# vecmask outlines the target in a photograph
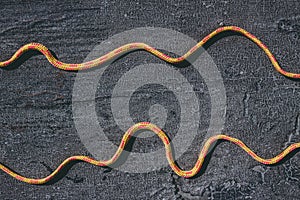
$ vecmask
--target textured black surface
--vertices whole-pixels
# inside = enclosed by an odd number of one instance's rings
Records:
[[[78,63],[82,61],[96,44],[117,33],[134,28],[148,26],[170,28],[188,35],[197,41],[221,25],[235,25],[244,28],[258,37],[267,45],[284,68],[299,73],[300,29],[300,1],[251,1],[247,3],[243,1],[155,1],[75,1],[68,3],[58,1],[25,1],[1,1],[0,6],[0,60],[8,59],[21,45],[34,41],[42,43],[55,52],[62,61]],[[258,164],[237,147],[228,143],[221,143],[216,149],[204,174],[194,179],[185,179],[177,176],[167,167],[159,171],[142,174],[131,174],[114,170],[110,171],[83,163],[75,164],[66,176],[53,185],[43,186],[33,186],[18,181],[1,172],[0,177],[0,199],[182,199],[298,199],[300,187],[300,174],[299,153],[281,165],[269,167]],[[81,142],[76,132],[72,117],[72,88],[76,73],[65,72],[54,68],[41,56],[36,56],[27,61],[18,68],[12,71],[0,70],[0,88],[1,92],[0,107],[0,151],[1,161],[23,175],[34,177],[41,177],[46,175],[68,156],[79,154],[90,155]],[[227,96],[227,109],[224,133],[241,139],[262,157],[271,157],[283,150],[290,143],[299,141],[300,118],[299,113],[300,82],[285,78],[276,72],[263,52],[251,42],[243,37],[233,36],[220,39],[208,49],[223,77]],[[201,141],[200,136],[178,162],[185,169],[190,168],[196,159]],[[150,151],[157,146],[151,144],[151,140],[141,141],[134,146],[133,151]],[[138,52],[118,62],[122,64],[133,64],[135,56],[144,57],[160,62],[146,53]],[[118,144],[122,133],[113,135],[110,139]]]

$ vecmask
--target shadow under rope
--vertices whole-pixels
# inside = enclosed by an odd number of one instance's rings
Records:
[[[197,49],[189,58],[189,61],[185,60],[175,64],[171,63],[173,66],[183,68],[192,65],[192,64],[202,53],[219,40],[226,37],[233,36],[241,36],[246,37],[240,33],[229,30],[226,31],[222,32],[221,32],[216,35],[212,38],[211,38],[204,44],[203,44],[202,48]],[[39,55],[43,55],[42,53],[37,50],[29,50],[25,52],[19,57],[19,58],[5,67],[1,68],[7,70],[13,70],[17,68],[22,65],[25,61],[29,60],[32,57]],[[125,57],[129,54],[138,51],[146,51],[142,49],[138,49],[136,50],[129,50],[129,51],[119,55],[114,59],[110,61],[107,61],[100,65],[98,67],[112,63],[124,58]],[[53,56],[57,59],[58,59],[57,54],[56,56],[55,52],[50,49],[49,50]],[[95,70],[97,68],[91,68],[89,69],[85,69],[85,71]]]
[[[31,50],[24,52],[21,56],[16,59],[16,60],[5,67],[1,68],[2,69],[10,71],[10,70],[14,70],[21,66],[21,65],[32,57],[40,55],[43,55],[40,51],[36,50]],[[54,57],[57,59],[58,59],[57,55],[51,50],[49,50],[53,56]]]
[[[241,36],[246,37],[239,33],[229,30],[217,34],[217,35],[207,41],[202,47],[198,49],[189,57],[189,61],[185,60],[179,63],[174,64],[170,63],[175,67],[179,67],[182,68],[186,67],[191,66],[194,61],[206,50],[220,39],[231,36]],[[27,60],[34,56],[41,55],[43,54],[36,50],[30,50],[23,53],[20,57],[10,64],[2,69],[7,70],[13,70],[17,68],[23,64]],[[108,166],[102,167],[112,169],[116,167],[120,166],[125,163],[132,149],[134,143],[137,137],[132,136],[126,145],[124,149],[119,158],[116,163],[110,167]],[[84,162],[85,161],[73,160],[68,163],[49,181],[42,185],[49,185],[53,184],[57,182],[66,176],[70,169],[75,165],[80,162]],[[198,174],[191,178],[196,178],[204,174],[210,161],[210,160],[215,149],[218,145],[227,140],[218,140],[210,149],[209,153],[205,157],[204,161],[200,170]],[[295,149],[284,157],[284,158],[277,163],[268,166],[275,166],[280,165],[290,159],[296,154],[300,151],[299,147],[298,149]],[[118,56],[117,58],[112,61],[108,61],[104,63],[100,66],[105,65],[116,62],[116,61],[121,59],[133,52],[144,50],[132,50],[123,54]],[[170,142],[173,156],[175,155],[174,146]],[[51,50],[49,50],[56,59],[58,58],[55,53]],[[292,78],[287,78],[296,81],[300,81],[296,79]],[[95,70],[95,68],[85,70],[90,71]],[[1,164],[5,166],[2,162]]]
[[[136,139],[136,137],[132,136],[129,140],[127,144],[124,149],[127,151],[123,151],[117,161],[113,165],[109,166],[104,166],[100,168],[105,168],[109,169],[109,171],[120,166],[125,163],[132,149],[134,142]],[[41,185],[51,185],[59,181],[65,177],[66,177],[69,171],[72,167],[78,163],[84,162],[86,161],[73,160],[68,163],[51,179],[47,182]],[[201,168],[199,172],[194,176],[189,179],[194,179],[199,177],[203,175],[205,172],[211,159],[214,152],[218,145],[222,143],[223,142],[229,142],[226,140],[221,139],[217,141],[210,148],[209,152],[205,157]],[[284,163],[290,159],[296,154],[300,151],[300,149],[295,149],[295,150],[286,155],[284,158],[277,163],[268,165],[269,166],[276,166],[280,165]],[[170,143],[172,152],[172,154],[175,158],[175,152],[172,143]],[[175,162],[176,165],[179,166],[176,161]]]
[[[241,33],[230,30],[225,30],[227,31],[221,32],[219,33],[205,42],[202,46],[202,48],[199,48],[194,51],[192,55],[189,56],[188,60],[182,60],[181,62],[177,63],[168,63],[175,67],[182,68],[184,68],[192,65],[196,59],[202,55],[202,53],[212,46],[215,43],[223,38],[233,36],[240,36],[244,37],[250,41],[254,43],[254,42]],[[19,58],[5,67],[2,67],[2,69],[7,70],[13,70],[17,68],[32,57],[39,55],[43,55],[42,53],[36,50],[29,50],[25,52],[19,57]],[[127,50],[129,51],[118,55],[115,59],[106,61],[97,67],[86,69],[85,70],[86,72],[95,70],[100,67],[114,63],[122,59],[128,55],[134,52],[141,51],[147,51],[143,49],[136,49],[132,50]],[[59,60],[55,52],[50,49],[47,49],[52,53],[53,57]],[[300,79],[295,78],[285,77],[287,78],[294,81],[300,81]],[[74,70],[75,72],[78,70]]]

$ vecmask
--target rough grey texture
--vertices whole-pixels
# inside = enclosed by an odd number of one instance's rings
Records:
[[[21,45],[34,41],[42,43],[55,52],[62,61],[71,62],[81,62],[96,44],[117,33],[137,27],[156,26],[173,29],[188,35],[198,40],[221,25],[236,25],[244,28],[264,41],[285,69],[300,73],[299,65],[300,37],[300,4],[298,0],[280,1],[252,1],[248,2],[218,1],[180,1],[168,0],[163,2],[159,1],[74,1],[70,4],[62,1],[11,1],[1,1],[0,6],[0,60],[8,59]],[[216,149],[204,174],[194,179],[185,179],[177,176],[168,168],[145,174],[129,174],[113,170],[109,170],[82,163],[74,165],[66,176],[56,183],[46,186],[32,186],[18,181],[0,172],[0,199],[183,199],[297,199],[300,188],[300,173],[299,154],[294,156],[283,164],[269,167],[258,164],[237,147],[228,143],[221,143]],[[41,177],[46,175],[68,156],[79,154],[90,155],[80,141],[73,124],[71,102],[72,86],[76,73],[65,72],[54,68],[40,55],[30,59],[13,71],[1,70],[0,131],[0,151],[1,161],[23,175],[34,177]],[[290,143],[300,141],[299,133],[300,125],[299,113],[300,82],[288,79],[277,73],[272,67],[268,59],[260,49],[244,37],[234,36],[220,39],[207,50],[215,61],[224,79],[227,95],[227,113],[224,133],[241,139],[262,157],[271,157],[283,150]],[[198,153],[201,136],[199,136],[189,150],[178,162],[185,169],[192,167]],[[140,63],[146,58],[156,63],[161,61],[143,52],[137,52],[117,62],[121,65],[133,65],[137,56]],[[162,144],[151,145],[151,140],[134,145],[133,151],[148,151]],[[121,139],[121,133],[109,138],[116,143]],[[203,101],[203,107],[210,107]],[[107,134],[113,134],[107,128]],[[99,110],[102,103],[99,99]]]

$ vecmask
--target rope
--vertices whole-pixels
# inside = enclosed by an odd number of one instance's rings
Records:
[[[172,170],[178,175],[187,178],[193,177],[199,172],[208,153],[212,145],[219,140],[225,140],[235,144],[241,148],[254,159],[262,164],[269,165],[278,163],[287,155],[300,147],[300,143],[295,143],[289,146],[278,155],[269,159],[262,158],[255,153],[240,140],[226,135],[216,135],[209,138],[202,149],[194,166],[191,170],[186,171],[181,169],[174,160],[169,139],[165,133],[157,126],[148,122],[141,122],[134,125],[126,131],[116,152],[111,159],[101,161],[82,155],[70,157],[66,159],[49,175],[43,178],[28,178],[15,172],[1,163],[0,164],[0,169],[16,179],[31,184],[43,184],[47,183],[55,177],[60,171],[60,170],[73,161],[83,161],[97,166],[108,167],[116,162],[120,156],[129,140],[132,135],[139,130],[145,129],[152,131],[157,134],[164,144],[166,153],[166,157]],[[25,52],[31,50],[37,50],[43,54],[53,66],[63,70],[72,71],[82,70],[92,68],[102,64],[124,53],[132,50],[141,49],[147,51],[165,61],[174,64],[179,63],[185,60],[212,38],[222,32],[229,31],[238,32],[251,40],[261,48],[266,54],[277,71],[284,76],[292,78],[300,78],[300,74],[288,72],[282,69],[269,49],[258,39],[255,36],[243,29],[235,26],[227,26],[216,29],[208,35],[181,57],[175,58],[170,57],[150,46],[143,43],[131,43],[120,47],[96,59],[87,62],[76,64],[72,64],[64,63],[56,59],[48,49],[44,45],[37,43],[30,43],[22,47],[7,61],[0,62],[0,67],[5,67],[11,64],[15,61]]]

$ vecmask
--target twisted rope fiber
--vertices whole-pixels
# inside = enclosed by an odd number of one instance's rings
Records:
[[[220,134],[210,137],[205,143],[193,168],[186,171],[181,169],[176,163],[173,157],[170,141],[165,133],[157,126],[148,122],[141,122],[132,126],[126,131],[116,152],[111,159],[103,161],[80,155],[78,156],[72,156],[66,159],[49,175],[43,178],[28,178],[17,173],[0,163],[0,169],[16,179],[31,184],[43,184],[47,183],[51,180],[68,164],[73,161],[83,161],[97,166],[108,167],[117,161],[133,134],[139,130],[150,130],[157,134],[164,144],[166,153],[166,157],[172,170],[178,175],[187,178],[195,176],[200,170],[203,164],[204,160],[213,144],[219,140],[225,140],[235,144],[241,148],[254,159],[262,164],[269,165],[278,163],[287,155],[300,147],[300,142],[292,144],[275,157],[267,159],[262,158],[255,153],[240,140],[232,137]],[[169,63],[175,64],[183,61],[200,48],[209,40],[221,32],[230,31],[239,33],[250,39],[264,51],[277,71],[284,76],[291,78],[300,78],[300,74],[288,72],[282,69],[269,49],[258,39],[255,36],[243,29],[235,26],[227,26],[216,29],[208,35],[182,56],[177,58],[173,58],[168,56],[148,45],[143,43],[132,43],[124,45],[94,60],[77,64],[72,64],[64,63],[56,59],[46,47],[38,43],[30,43],[23,46],[7,61],[0,62],[0,67],[5,67],[11,64],[21,56],[25,52],[31,50],[36,50],[42,53],[54,67],[68,71],[74,71],[87,69],[95,67],[115,58],[124,53],[133,50],[141,49],[146,51]]]

